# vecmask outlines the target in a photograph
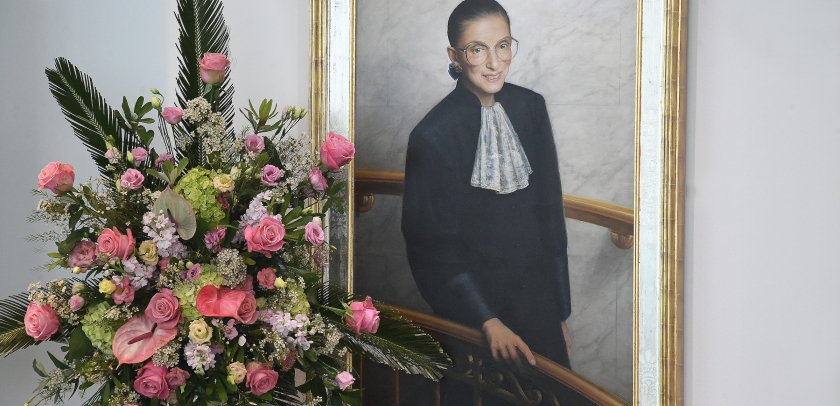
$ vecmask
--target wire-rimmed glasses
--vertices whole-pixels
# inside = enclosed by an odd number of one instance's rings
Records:
[[[489,55],[490,51],[494,51],[497,57],[503,61],[510,61],[516,54],[518,50],[518,41],[510,36],[499,41],[495,46],[491,47],[482,42],[472,42],[467,44],[465,48],[454,48],[457,50],[464,52],[466,59],[470,65],[475,66],[485,63]]]

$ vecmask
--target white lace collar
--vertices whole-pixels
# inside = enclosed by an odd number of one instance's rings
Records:
[[[499,194],[508,194],[527,187],[529,183],[529,175],[533,172],[518,136],[501,104],[497,101],[493,106],[481,108],[481,126],[471,181],[471,186],[492,190]]]

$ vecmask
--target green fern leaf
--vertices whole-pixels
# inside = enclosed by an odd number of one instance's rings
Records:
[[[177,80],[178,91],[177,100],[182,109],[186,109],[188,101],[204,95],[204,84],[201,80],[198,61],[207,52],[224,54],[230,58],[229,44],[229,31],[224,20],[221,0],[178,0],[176,19],[179,25],[178,51],[179,69]],[[216,106],[227,124],[226,140],[230,142],[235,136],[232,125],[234,115],[233,98],[234,89],[228,75],[220,86],[220,96]],[[177,159],[185,156],[189,158],[191,167],[200,165],[206,160],[200,150],[200,143],[194,141],[185,150],[183,145],[176,145]],[[189,133],[194,130],[188,122],[181,121]],[[176,134],[176,137],[189,137],[189,134]]]
[[[108,162],[104,155],[107,150],[106,143],[108,136],[113,136],[116,148],[120,150],[122,155],[139,145],[140,141],[134,134],[124,131],[121,125],[119,116],[115,110],[109,106],[93,85],[92,79],[82,72],[65,58],[56,58],[55,63],[55,69],[46,69],[46,73],[49,83],[50,91],[59,104],[67,120],[73,128],[75,134],[86,146],[104,179],[111,184],[113,180],[112,173],[106,169]]]

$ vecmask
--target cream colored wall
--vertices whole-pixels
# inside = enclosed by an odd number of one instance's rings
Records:
[[[530,88],[545,96],[557,145],[564,193],[600,200],[632,208],[633,201],[636,8],[635,0],[611,0],[596,2],[569,0],[549,0],[518,2],[499,0],[510,15],[512,35],[520,41],[520,51],[512,63],[507,81]],[[403,170],[408,134],[429,109],[453,89],[455,82],[447,75],[446,28],[448,16],[460,0],[430,0],[407,2],[380,0],[358,0],[356,125],[357,169]],[[632,250],[621,250],[611,244],[607,229],[569,219],[568,223],[572,297],[572,314],[568,321],[572,334],[572,369],[623,397],[632,399]],[[417,292],[406,261],[404,242],[399,230],[401,201],[398,197],[379,196],[373,211],[356,216],[356,291],[383,300],[429,311]]]
[[[38,246],[22,239],[38,230],[38,226],[24,221],[38,202],[29,192],[36,187],[39,170],[48,162],[57,160],[74,165],[77,181],[96,176],[96,170],[82,144],[77,140],[49,91],[44,71],[56,57],[64,56],[93,78],[96,86],[112,106],[117,106],[123,94],[132,99],[142,95],[149,99],[149,87],[156,87],[168,97],[168,104],[175,100],[176,48],[177,31],[173,1],[121,2],[93,0],[72,2],[36,0],[0,2],[0,95],[0,204],[0,252],[2,256],[0,298],[25,291],[30,282],[70,276],[66,270],[56,270],[49,274],[30,272],[32,268],[46,262],[46,254],[33,252]],[[308,43],[309,3],[296,0],[254,0],[246,2],[226,2],[225,15],[231,28],[232,77],[235,85],[235,104],[241,106],[249,96],[254,99],[271,98],[282,104],[308,105]],[[45,350],[59,354],[58,345],[47,344],[21,351],[0,360],[0,405],[23,405],[30,397],[38,379],[31,366],[34,357],[51,366]],[[80,405],[78,396],[65,404]],[[237,130],[246,121],[235,120]]]

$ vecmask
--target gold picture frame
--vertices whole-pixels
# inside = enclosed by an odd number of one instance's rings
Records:
[[[634,234],[634,376],[633,405],[683,405],[683,278],[684,256],[685,146],[685,111],[687,0],[638,0],[638,35],[636,73],[636,128]],[[355,50],[355,20],[356,0],[310,0],[311,111],[310,128],[314,145],[320,145],[328,131],[338,131],[354,142]],[[347,212],[330,231],[331,241],[340,251],[339,260],[331,264],[328,277],[332,282],[353,291],[353,186],[354,167],[352,163],[348,168]]]

